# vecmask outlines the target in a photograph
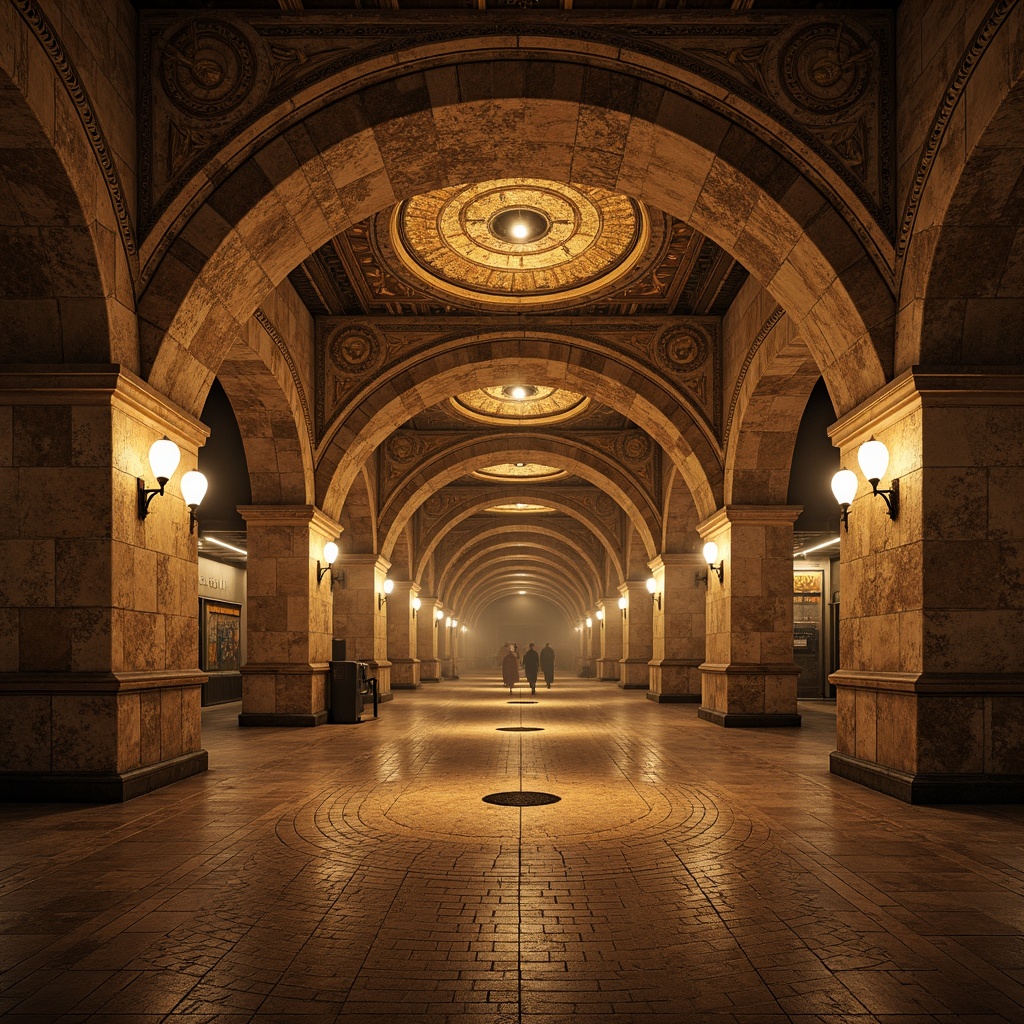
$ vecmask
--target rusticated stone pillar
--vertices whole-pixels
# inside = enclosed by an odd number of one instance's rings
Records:
[[[702,666],[702,702],[697,714],[703,719],[722,726],[798,726],[801,720],[797,710],[797,681],[799,670],[792,657],[793,629],[793,524],[802,509],[791,506],[725,506],[697,527],[703,540],[717,542],[724,578],[720,581],[714,570],[709,570],[707,601],[706,660]]]
[[[650,665],[650,688],[647,699],[668,703],[699,703],[701,699],[701,667],[705,651],[705,588],[698,578],[707,567],[699,554],[664,554],[649,563],[661,598],[660,607],[655,603],[653,630],[653,655]]]
[[[856,471],[860,484],[841,543],[840,669],[829,678],[837,689],[837,749],[831,757],[831,772],[911,803],[1024,801],[1024,515],[1024,375],[952,375],[910,370],[832,427],[830,434],[842,453],[842,466]],[[889,519],[882,497],[873,496],[857,465],[857,448],[872,436],[888,447],[891,463],[879,487],[889,490],[898,478],[899,504],[897,519]]]
[[[391,663],[391,686],[392,690],[405,689],[417,689],[420,685],[420,662],[417,656],[417,621],[422,612],[413,610],[413,601],[419,593],[419,585],[409,581],[395,580],[393,590],[386,600],[387,646],[388,659]]]
[[[206,677],[198,671],[198,588],[197,543],[179,487],[183,473],[195,468],[197,452],[209,431],[125,369],[74,372],[58,366],[0,374],[0,683],[0,800],[118,802],[206,770],[208,758],[200,739],[201,686]],[[156,487],[147,458],[151,444],[165,435],[181,448],[181,463],[145,519],[138,516],[137,477]]]
[[[646,581],[627,581],[619,587],[619,593],[627,599],[626,614],[623,633],[623,656],[620,662],[620,688],[648,690],[649,686],[649,664],[653,651],[653,625],[652,598],[646,587]]]
[[[391,665],[387,657],[387,635],[386,602],[381,601],[384,594],[384,581],[391,563],[375,554],[342,554],[336,564],[345,572],[346,585],[334,590],[334,637],[346,640],[346,659],[367,662],[369,674],[378,678],[378,695],[381,702],[392,700],[390,672]]]
[[[603,617],[597,624],[600,647],[600,655],[598,661],[598,678],[605,681],[619,681],[619,663],[622,656],[623,628],[623,619],[618,606],[618,594],[605,598],[600,606]]]
[[[342,527],[313,506],[239,506],[247,525],[248,560],[247,565],[247,663],[242,667],[243,695],[239,726],[316,726],[327,722],[326,682],[331,656],[332,622],[332,589],[326,577],[318,584],[317,561],[322,561],[324,544],[338,538]]]
[[[418,613],[416,622],[417,644],[417,652],[420,657],[420,682],[439,682],[441,675],[438,642],[443,620],[443,605],[434,598],[421,597],[421,607]],[[437,612],[442,612],[442,618],[438,621]]]

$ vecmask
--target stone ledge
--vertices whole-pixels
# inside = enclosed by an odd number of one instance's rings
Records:
[[[830,754],[830,770],[832,774],[910,804],[961,804],[1024,803],[1024,775],[944,774],[914,774],[886,767],[835,751]]]
[[[751,728],[763,727],[767,728],[798,727],[802,724],[800,714],[778,713],[774,714],[766,713],[731,713],[700,707],[698,711],[698,718],[707,722],[724,727]]]
[[[658,703],[665,703],[696,704],[700,702],[701,698],[701,694],[676,694],[648,692],[646,698]]]
[[[6,772],[0,773],[0,800],[16,802],[79,803],[121,803],[208,770],[208,751],[202,750],[162,762],[126,772],[94,773],[52,773]]]
[[[238,723],[240,727],[260,727],[264,726],[279,727],[314,727],[326,724],[329,713],[325,710],[317,713],[240,713],[238,717]]]

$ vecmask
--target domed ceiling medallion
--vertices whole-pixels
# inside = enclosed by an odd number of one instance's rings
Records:
[[[486,512],[519,514],[530,513],[550,513],[555,511],[555,509],[539,504],[519,502],[492,506],[485,509]]]
[[[571,301],[606,287],[629,271],[643,254],[650,234],[643,207],[628,197],[601,188],[528,178],[513,178],[449,187],[414,197],[396,206],[391,225],[391,242],[404,265],[435,291],[496,306],[530,306]]]
[[[472,472],[474,477],[495,482],[544,482],[556,479],[568,475],[566,471],[555,467],[529,462],[520,462],[494,465]]]
[[[516,426],[548,425],[563,422],[582,413],[590,403],[589,397],[564,389],[528,384],[511,384],[494,386],[463,393],[449,399],[452,406],[464,417],[493,425]]]

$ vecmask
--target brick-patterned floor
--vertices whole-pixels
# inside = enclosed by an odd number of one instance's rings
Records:
[[[596,680],[562,680],[531,704],[512,704],[496,681],[465,678],[399,694],[376,722],[311,729],[237,729],[237,704],[203,712],[210,772],[122,806],[3,806],[0,816],[0,1021],[25,1024],[157,1024],[439,1022],[805,1024],[1021,1024],[1024,1014],[1024,807],[912,808],[833,777],[826,770],[835,730],[832,706],[802,703],[803,729],[729,731],[699,721],[693,705],[660,705]],[[482,801],[490,793],[523,790],[552,793],[560,802],[538,807],[499,807]],[[523,724],[536,732],[498,731]]]

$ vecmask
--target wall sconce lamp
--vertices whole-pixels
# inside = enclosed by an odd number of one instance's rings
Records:
[[[149,506],[155,496],[164,494],[165,486],[175,471],[180,460],[180,451],[177,445],[166,437],[153,443],[149,452],[150,465],[159,487],[147,489],[143,478],[137,478],[138,505],[138,517],[143,520],[149,515]]]
[[[464,625],[461,627],[461,631],[464,635],[467,631],[468,627]]]
[[[411,602],[412,612],[412,616],[414,620],[421,606],[421,601],[418,597],[414,597]]]
[[[589,632],[593,626],[593,621],[592,617],[588,616],[585,621],[586,627]]]
[[[387,600],[388,595],[393,591],[394,585],[394,581],[386,577],[383,583],[383,593],[378,593],[378,610],[380,611]]]
[[[330,579],[330,585],[333,589],[334,581],[334,577],[330,574],[331,566],[338,556],[339,550],[337,544],[333,542],[328,542],[324,545],[323,552],[325,563],[322,568],[319,559],[317,562],[317,585],[319,586],[324,575],[328,575]]]
[[[452,624],[452,620],[450,616],[449,615],[446,619],[446,629],[450,629]]]
[[[659,610],[661,610],[662,604],[662,600],[661,593],[657,591],[657,580],[652,576],[647,581],[646,586],[648,591],[652,597],[652,607],[656,604]]]
[[[720,583],[724,582],[724,560],[715,565],[719,555],[718,545],[714,541],[709,541],[703,545],[703,556],[708,565],[708,572],[704,574],[697,574],[697,581],[708,585],[709,576],[711,572],[715,572],[719,579]]]
[[[597,619],[599,623],[599,628],[603,630],[604,626],[604,612],[602,609],[598,609],[595,614]]]
[[[623,596],[618,599],[618,606],[620,610],[622,619],[625,621],[627,617],[627,612],[628,602],[627,597]]]
[[[205,475],[198,471],[194,470],[184,474],[181,481],[182,494],[189,510],[189,534],[193,533],[198,521],[197,510],[207,491],[208,483]]]
[[[872,487],[872,494],[883,497],[889,518],[894,521],[898,518],[899,504],[899,488],[898,479],[892,480],[890,489],[880,489],[878,485],[888,466],[889,458],[888,450],[883,443],[872,438],[858,448],[858,461],[862,471]],[[856,474],[850,470],[843,469],[836,473],[832,479],[831,486],[841,510],[841,520],[845,528],[848,532],[848,512],[857,491],[858,485]]]
[[[434,617],[434,627],[436,630],[439,626],[440,621],[446,617],[442,609],[436,609]]]
[[[451,622],[451,627],[453,630],[457,630],[459,625],[458,620],[452,617]]]

